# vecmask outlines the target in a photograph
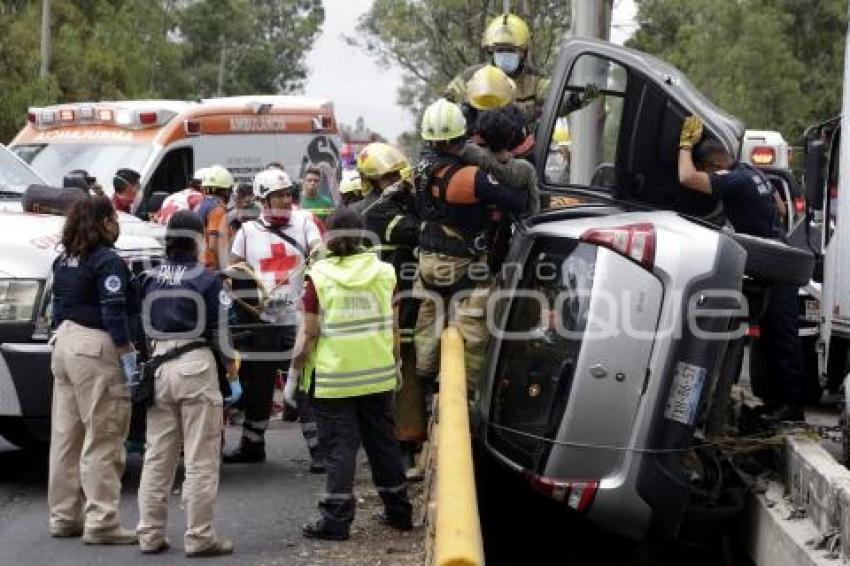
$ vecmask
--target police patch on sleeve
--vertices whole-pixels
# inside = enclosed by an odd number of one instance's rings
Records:
[[[221,290],[219,294],[219,301],[222,306],[228,308],[232,306],[233,301],[229,294],[225,290]]]
[[[116,293],[121,290],[122,284],[120,277],[117,275],[109,275],[104,281],[104,287],[108,292],[112,293]]]

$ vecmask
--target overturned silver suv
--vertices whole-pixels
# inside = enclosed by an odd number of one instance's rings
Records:
[[[812,255],[777,242],[733,233],[725,224],[720,201],[681,188],[677,173],[678,140],[683,119],[692,113],[704,120],[707,135],[722,142],[733,156],[739,155],[744,126],[703,97],[678,70],[645,54],[593,40],[571,40],[563,46],[538,131],[536,162],[542,190],[553,200],[549,209],[517,226],[501,276],[501,288],[490,299],[491,340],[485,381],[473,402],[472,421],[479,444],[498,462],[524,476],[530,486],[606,529],[634,538],[677,537],[685,513],[704,478],[686,455],[709,445],[705,440],[722,432],[730,389],[738,375],[746,321],[757,315],[771,282],[806,284],[812,272]],[[555,168],[550,161],[557,145],[550,142],[557,120],[568,120],[572,139],[568,156],[558,154]]]

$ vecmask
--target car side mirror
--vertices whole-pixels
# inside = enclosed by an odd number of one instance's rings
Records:
[[[826,145],[824,141],[820,140],[809,140],[806,146],[805,164],[804,183],[807,203],[812,208],[816,210],[822,210],[824,202],[824,191],[826,180]]]

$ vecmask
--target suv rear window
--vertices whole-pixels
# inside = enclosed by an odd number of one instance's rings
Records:
[[[563,238],[541,238],[535,244],[523,269],[523,275],[511,304],[499,354],[500,361],[493,381],[491,427],[488,436],[491,445],[529,470],[537,470],[548,454],[551,445],[543,439],[551,440],[556,436],[570,393],[574,371],[586,326],[598,247]],[[514,433],[510,429],[520,431],[526,435]]]

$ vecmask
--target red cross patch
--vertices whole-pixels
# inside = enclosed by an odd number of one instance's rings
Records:
[[[275,277],[275,283],[279,285],[287,281],[289,272],[298,264],[299,255],[288,255],[285,244],[280,243],[270,245],[272,257],[259,260],[260,271],[264,273],[274,273]]]

